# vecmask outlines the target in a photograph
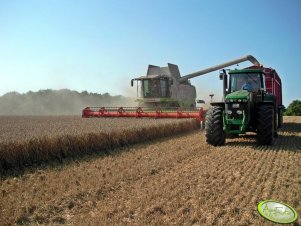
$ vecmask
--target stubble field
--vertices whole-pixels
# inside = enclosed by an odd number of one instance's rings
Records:
[[[227,140],[226,146],[220,147],[213,147],[205,143],[204,132],[199,130],[129,146],[110,151],[104,156],[84,156],[76,161],[64,162],[55,168],[51,167],[40,168],[26,172],[21,176],[3,178],[0,183],[0,195],[1,199],[0,214],[0,222],[4,225],[16,224],[69,225],[247,225],[275,225],[260,217],[256,209],[257,204],[260,200],[273,199],[288,203],[301,214],[301,117],[284,117],[285,123],[273,147],[256,146],[253,134],[248,134],[238,139]],[[295,225],[301,225],[300,216]]]

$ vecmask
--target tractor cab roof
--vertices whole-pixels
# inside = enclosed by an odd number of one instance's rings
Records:
[[[231,70],[230,69],[229,74],[234,74],[249,73],[262,73],[263,71],[263,69],[233,69],[235,70]]]

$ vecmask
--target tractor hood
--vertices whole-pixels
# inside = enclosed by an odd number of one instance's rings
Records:
[[[249,98],[249,92],[246,90],[238,90],[240,91],[236,91],[226,95],[226,100],[231,100],[229,99],[236,100],[248,100]]]

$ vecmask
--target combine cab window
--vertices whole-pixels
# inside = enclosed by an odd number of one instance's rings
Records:
[[[246,90],[247,90],[250,92],[257,92],[259,91],[261,87],[261,83],[260,74],[258,73],[239,73],[237,74],[231,74],[230,83],[230,92],[232,92],[245,89]]]
[[[162,94],[161,97],[168,97],[167,93],[168,89],[167,85],[168,83],[167,82],[169,81],[165,80],[160,80],[161,94]]]
[[[149,85],[149,80],[142,80],[143,90],[142,88],[143,92],[143,97],[149,97],[150,96]]]
[[[152,79],[154,80],[148,79],[144,79],[146,80],[142,80],[143,97],[146,98],[157,98],[168,97],[168,80],[166,79]]]
[[[144,96],[142,84],[142,82],[143,81],[139,80],[137,82],[137,94],[139,98],[143,98]]]

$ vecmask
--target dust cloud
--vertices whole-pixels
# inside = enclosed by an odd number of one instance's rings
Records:
[[[81,110],[88,106],[95,107],[100,107],[105,106],[109,107],[134,106],[134,98],[127,97],[120,95],[112,96],[108,93],[101,94],[95,93],[90,93],[86,91],[80,92],[68,90],[69,89],[55,90],[48,89],[46,90],[41,90],[37,92],[32,92],[30,91],[24,94],[13,92],[8,93],[0,97],[0,115],[81,115]]]

